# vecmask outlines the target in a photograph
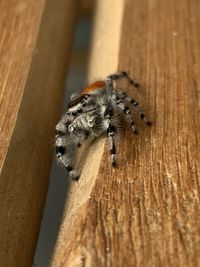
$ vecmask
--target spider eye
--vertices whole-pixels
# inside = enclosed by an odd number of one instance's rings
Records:
[[[85,94],[80,98],[82,99],[80,99],[82,103],[89,98],[89,94]]]
[[[89,98],[89,94],[85,94],[84,97],[84,99],[88,99]]]

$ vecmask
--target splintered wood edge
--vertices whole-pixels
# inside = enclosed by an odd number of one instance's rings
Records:
[[[89,61],[88,80],[90,82],[97,79],[102,79],[111,73],[116,72],[118,65],[119,50],[120,46],[121,27],[125,1],[121,0],[116,0],[114,4],[112,0],[104,1],[99,0],[97,3],[94,21],[92,41]],[[63,218],[51,264],[52,267],[60,266],[66,243],[65,234],[66,233],[71,220],[77,209],[86,203],[90,196],[90,194],[95,183],[95,179],[98,173],[99,167],[102,160],[105,142],[103,139],[99,139],[92,144],[88,150],[82,171],[80,180],[76,183],[71,183],[65,205]],[[109,13],[112,9],[112,15]]]
[[[48,186],[49,171],[51,166],[52,150],[51,142],[54,135],[54,128],[59,115],[64,89],[64,83],[66,70],[66,66],[68,61],[74,27],[76,8],[75,2],[69,0],[65,1],[61,0],[57,1],[50,0],[48,1],[37,1],[36,5],[40,10],[34,9],[31,17],[19,14],[18,22],[28,27],[26,23],[31,24],[32,20],[36,25],[37,29],[29,28],[29,32],[34,32],[34,38],[29,38],[22,32],[22,42],[32,42],[28,47],[26,56],[20,60],[30,61],[30,67],[26,63],[24,68],[20,69],[14,64],[14,74],[11,82],[15,84],[15,79],[18,74],[24,82],[16,85],[20,86],[18,91],[22,93],[21,98],[15,95],[15,102],[19,101],[19,109],[13,110],[17,120],[12,122],[13,128],[8,146],[8,151],[5,158],[0,178],[0,200],[2,204],[0,211],[1,223],[0,234],[1,238],[0,243],[0,266],[31,266],[33,259]],[[22,46],[12,58],[18,57],[20,53],[24,55]],[[41,18],[33,15],[40,14]],[[12,91],[12,88],[6,88]]]

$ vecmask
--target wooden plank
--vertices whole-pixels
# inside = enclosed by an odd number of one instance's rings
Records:
[[[31,266],[34,254],[45,199],[48,186],[48,176],[51,162],[52,150],[52,143],[54,132],[54,126],[58,118],[62,101],[65,74],[73,29],[75,13],[75,4],[70,1],[61,1],[46,0],[31,1],[17,0],[13,6],[12,1],[2,0],[0,4],[1,15],[0,20],[1,29],[0,56],[1,60],[0,64],[0,138],[1,142],[0,149],[0,200],[1,204],[0,215],[1,220],[0,235],[0,266]]]
[[[200,2],[196,0],[187,0],[179,1],[165,0],[161,1],[155,0],[144,1],[134,0],[127,0],[123,17],[123,23],[120,40],[120,48],[115,55],[119,63],[119,70],[127,70],[141,82],[141,89],[137,91],[128,86],[126,92],[137,99],[148,115],[154,121],[151,130],[138,121],[139,135],[135,137],[128,127],[121,134],[117,147],[118,169],[111,168],[108,150],[104,145],[104,141],[100,140],[90,147],[88,153],[80,181],[72,184],[66,202],[63,219],[52,263],[52,267],[63,266],[192,266],[200,266],[200,227],[199,208],[200,146],[199,142],[200,122],[199,118],[200,98],[199,90],[200,84]],[[104,74],[111,70],[104,60],[109,60],[110,50],[106,48],[104,41],[117,47],[112,34],[107,35],[111,28],[115,28],[115,24],[109,24],[110,13],[105,10],[111,10],[109,1],[103,2],[99,1],[101,7],[97,12],[93,45],[89,77],[93,76],[94,72]],[[112,16],[120,20],[121,17],[115,12]],[[103,34],[96,34],[101,30]]]
[[[1,142],[0,151],[0,169],[1,171],[5,159],[11,135],[23,93],[22,87],[23,88],[26,81],[27,72],[30,66],[32,53],[34,48],[39,27],[41,20],[42,12],[44,8],[45,1],[38,1],[33,3],[30,9],[30,1],[26,3],[22,0],[21,1],[17,1],[15,7],[11,8],[11,2],[7,1],[1,1],[0,6],[1,13],[0,20],[1,39],[0,48],[1,57],[0,88],[1,88],[0,109],[1,118],[0,123],[0,138]]]

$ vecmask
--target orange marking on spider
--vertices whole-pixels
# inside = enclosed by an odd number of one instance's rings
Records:
[[[97,81],[95,82],[90,85],[86,87],[81,91],[81,95],[86,94],[87,94],[98,89],[98,90],[102,88],[102,89],[107,86],[106,85],[105,81]]]

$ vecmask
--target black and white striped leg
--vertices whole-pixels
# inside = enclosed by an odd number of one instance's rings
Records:
[[[117,100],[116,98],[116,104],[123,113],[127,122],[131,125],[131,128],[136,135],[138,132],[134,122],[133,115],[132,116],[131,111],[128,106],[123,103],[122,100],[118,98]]]
[[[116,165],[116,151],[115,142],[116,130],[114,125],[112,125],[111,118],[112,120],[113,113],[113,109],[111,107],[107,107],[107,108],[104,114],[104,118],[107,126],[106,131],[107,131],[107,135],[109,144],[111,159],[112,166],[115,167]]]
[[[146,125],[151,126],[152,124],[146,117],[144,113],[140,107],[138,103],[138,102],[133,99],[132,99],[129,97],[128,96],[130,104],[132,104],[133,107],[137,109],[140,115],[141,120],[146,124]]]
[[[118,96],[122,101],[126,101],[131,104],[133,108],[134,108],[139,112],[141,120],[146,124],[146,125],[151,126],[152,124],[146,117],[144,113],[140,107],[137,101],[134,99],[130,97],[124,92],[118,92]]]
[[[115,140],[116,130],[114,126],[110,124],[109,125],[107,129],[107,135],[110,149],[111,161],[113,167],[117,166],[116,165],[116,153]]]
[[[70,178],[77,181],[79,179],[79,175],[77,173],[74,169],[71,163],[72,159],[70,154],[67,150],[66,145],[66,132],[64,132],[61,130],[62,124],[58,124],[57,126],[55,138],[56,150],[56,156],[58,160],[65,168],[69,173]],[[70,138],[69,136],[68,138]]]
[[[57,158],[59,161],[65,168],[69,173],[70,178],[75,181],[78,181],[79,180],[79,176],[75,170],[74,170],[72,165],[71,165],[69,156],[66,150],[66,147],[65,147],[61,145],[56,145],[56,154]]]
[[[107,76],[105,80],[109,83],[109,80],[111,84],[114,80],[116,80],[123,79],[123,78],[127,79],[130,83],[131,84],[136,87],[140,86],[139,85],[137,81],[137,80],[130,78],[130,77],[127,72],[123,71],[124,72],[121,72],[109,75],[110,76]]]

